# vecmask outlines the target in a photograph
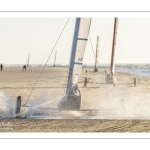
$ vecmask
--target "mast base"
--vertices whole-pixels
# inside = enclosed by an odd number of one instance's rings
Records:
[[[81,95],[79,89],[78,89],[74,91],[69,92],[65,97],[63,97],[58,106],[59,110],[79,110],[81,106]],[[79,94],[77,94],[77,90],[78,91]]]
[[[105,81],[107,84],[115,84],[116,82],[116,80],[113,75],[109,74],[106,74]]]
[[[98,72],[98,69],[95,69],[94,72]]]

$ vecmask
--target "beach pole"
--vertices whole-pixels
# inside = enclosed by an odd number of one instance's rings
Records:
[[[85,88],[87,84],[87,77],[85,77],[84,86]]]
[[[29,66],[29,65],[30,53],[28,55],[27,66],[28,68]]]
[[[134,78],[134,86],[135,88],[137,83],[136,82],[136,78]]]

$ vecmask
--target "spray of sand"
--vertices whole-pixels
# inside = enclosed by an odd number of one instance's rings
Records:
[[[0,104],[1,115],[0,116],[3,118],[14,118],[15,114],[15,104],[13,103],[13,99],[8,95],[3,92],[0,92],[0,100],[1,106]]]

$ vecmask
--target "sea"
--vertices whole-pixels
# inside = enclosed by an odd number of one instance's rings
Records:
[[[125,65],[121,64],[116,64],[115,66],[115,70],[116,72],[127,73],[140,76],[150,77],[150,64],[129,64]],[[109,69],[109,65],[105,64],[107,65],[103,65],[99,66],[99,69]],[[91,66],[89,67],[93,67],[95,66]],[[86,67],[88,67],[87,65]]]
[[[116,64],[115,67],[116,72],[127,73],[136,75],[141,76],[150,77],[150,64],[126,64],[128,65],[120,64]],[[22,64],[15,64],[11,65],[9,64],[4,65],[7,67],[21,67],[24,65]],[[109,65],[107,64],[102,64],[104,65],[99,65],[99,70],[102,69],[109,69]],[[33,67],[44,67],[44,64],[31,64],[28,66]],[[87,65],[83,65],[83,68],[94,68],[94,65],[90,65],[91,64]],[[56,67],[68,67],[68,65],[62,64],[56,64]],[[53,67],[53,64],[48,65],[47,63],[46,67]]]
[[[134,65],[136,64],[133,64],[129,65],[120,65],[116,66],[115,70],[118,72],[127,73],[140,76],[150,77],[150,64],[140,64],[136,65],[138,64]]]

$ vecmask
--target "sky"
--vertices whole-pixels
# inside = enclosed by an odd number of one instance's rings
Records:
[[[0,17],[0,63],[7,64],[27,64],[28,55],[30,52],[30,64],[45,64],[53,48],[54,50],[48,62],[48,65],[53,65],[55,52],[57,50],[56,64],[60,64],[65,65],[69,64],[70,55],[71,51],[73,36],[75,24],[75,17],[70,17],[70,18],[57,44],[56,43],[60,34],[69,17],[42,17],[37,17],[4,17]],[[120,17],[119,15],[118,20],[117,38],[116,45],[116,53],[115,60],[116,64],[129,64],[150,63],[150,17]],[[87,43],[83,60],[83,64],[93,65],[95,62],[93,51],[94,49],[94,54],[96,49],[97,36],[99,36],[99,64],[109,64],[110,62],[112,46],[113,34],[114,21],[114,17],[92,17],[90,32],[90,36]]]

